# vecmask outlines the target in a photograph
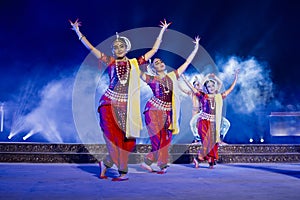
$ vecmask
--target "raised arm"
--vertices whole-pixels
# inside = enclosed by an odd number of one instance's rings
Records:
[[[232,84],[229,89],[224,92],[223,95],[226,96],[231,93],[235,86],[237,81],[239,70],[239,69],[235,71],[235,78]]]
[[[192,92],[196,94],[197,93],[199,92],[186,78],[184,74],[181,75],[181,76],[184,81],[191,90]]]
[[[194,49],[187,59],[186,60],[177,70],[179,76],[181,76],[188,66],[192,61],[196,54],[198,50],[200,38],[197,36],[193,42],[195,43],[195,45]]]
[[[178,87],[184,94],[185,92],[185,94],[190,96],[192,93],[191,89],[189,88],[190,89],[186,89],[182,86],[181,82],[178,83]]]
[[[159,48],[160,44],[161,44],[163,35],[166,30],[171,23],[167,23],[165,19],[163,20],[165,21],[161,21],[160,27],[162,27],[158,37],[157,38],[151,50],[147,52],[144,56],[145,60],[147,61],[156,53]]]
[[[84,45],[87,49],[91,51],[91,53],[97,57],[99,60],[103,55],[104,57],[104,54],[94,47],[86,38],[81,32],[79,29],[79,26],[81,26],[81,21],[80,23],[78,19],[73,23],[70,19],[69,21],[72,27],[72,31],[73,29],[76,33],[79,39]]]

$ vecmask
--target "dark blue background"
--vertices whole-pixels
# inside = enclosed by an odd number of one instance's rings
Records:
[[[191,37],[201,35],[201,44],[214,59],[221,55],[222,57],[237,56],[241,58],[255,57],[259,62],[266,63],[271,70],[271,78],[274,84],[274,95],[282,100],[284,106],[296,105],[292,108],[298,108],[300,87],[299,69],[300,47],[299,37],[300,33],[299,29],[300,7],[298,1],[288,0],[223,0],[202,1],[198,0],[174,1],[97,1],[87,0],[81,1],[59,0],[44,1],[38,0],[1,0],[0,5],[0,71],[0,102],[12,101],[20,94],[22,86],[30,79],[34,80],[37,88],[41,88],[50,81],[64,76],[69,73],[76,73],[80,64],[86,56],[88,52],[71,30],[68,19],[74,20],[78,17],[84,25],[81,29],[92,43],[97,44],[118,32],[141,27],[151,27],[159,25],[159,21],[165,18],[173,23],[170,28],[183,33]],[[281,107],[279,111],[289,111],[288,107]],[[34,105],[38,100],[28,102]]]

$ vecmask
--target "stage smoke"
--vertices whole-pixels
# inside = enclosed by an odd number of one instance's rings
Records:
[[[235,70],[240,69],[237,83],[235,88],[232,92],[226,99],[228,104],[232,105],[233,110],[237,113],[248,114],[262,108],[265,108],[269,102],[273,99],[273,83],[270,77],[270,71],[265,64],[259,62],[254,58],[250,58],[245,60],[232,56],[227,61],[223,62],[225,60],[219,60],[217,61],[220,71],[219,77],[223,82],[225,89],[229,88],[234,79],[234,74]]]
[[[63,78],[60,80],[55,80],[49,83],[39,91],[35,92],[40,95],[34,98],[27,95],[27,101],[38,101],[37,106],[32,108],[28,113],[24,112],[27,107],[25,103],[23,107],[17,109],[14,114],[11,132],[8,137],[10,139],[18,134],[24,134],[25,131],[29,133],[23,136],[23,140],[27,140],[34,135],[38,135],[41,139],[42,138],[48,142],[62,143],[63,142],[79,142],[78,136],[76,135],[76,131],[73,120],[71,104],[72,104],[72,90],[74,79],[71,75],[70,77]],[[26,90],[24,93],[26,94]]]

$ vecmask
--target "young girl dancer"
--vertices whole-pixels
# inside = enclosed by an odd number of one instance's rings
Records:
[[[198,133],[201,138],[202,143],[202,147],[198,154],[194,159],[195,167],[198,168],[200,160],[201,161],[207,160],[209,164],[209,168],[212,169],[215,163],[218,158],[218,145],[221,141],[220,140],[220,129],[221,125],[222,113],[223,100],[234,88],[237,80],[238,74],[238,69],[235,73],[235,78],[232,84],[229,89],[222,93],[219,93],[220,87],[220,80],[213,74],[208,74],[202,82],[203,90],[196,90],[188,81],[188,85],[192,91],[196,94],[202,107],[202,111],[197,115],[199,116],[197,121]]]

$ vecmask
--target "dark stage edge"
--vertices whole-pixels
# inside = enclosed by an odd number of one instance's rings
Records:
[[[60,144],[38,143],[0,143],[0,162],[5,162],[44,163],[95,163],[102,159],[106,156],[107,152],[105,144]],[[242,144],[219,146],[219,163],[257,163],[280,162],[285,163],[300,162],[300,145],[296,144],[250,144],[248,145]],[[179,164],[187,164],[192,162],[193,157],[202,145],[184,144],[175,144],[170,147],[170,163]],[[147,144],[138,144],[135,149],[130,155],[129,162],[131,164],[141,163],[144,157],[151,149],[151,145]]]

